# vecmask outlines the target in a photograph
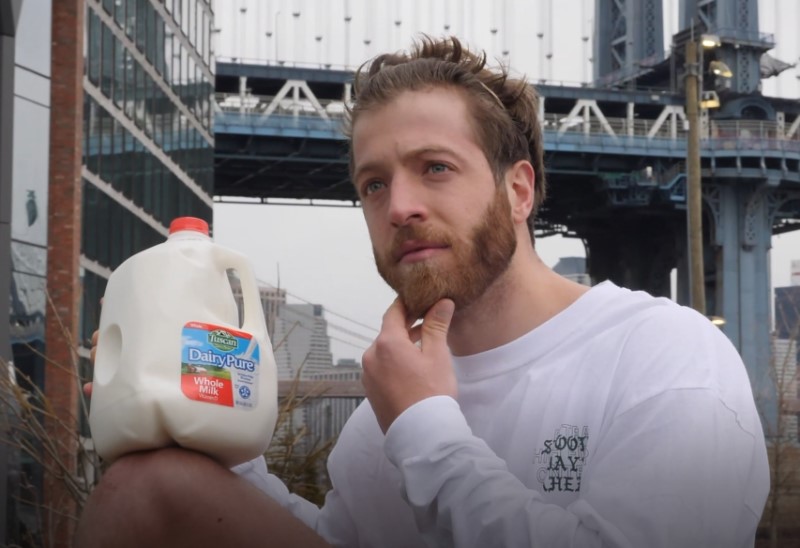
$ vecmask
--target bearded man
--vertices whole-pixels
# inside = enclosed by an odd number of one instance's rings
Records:
[[[352,178],[361,202],[380,274],[399,294],[385,314],[379,335],[363,357],[363,380],[368,400],[351,415],[327,464],[333,487],[321,509],[292,494],[257,460],[228,471],[205,457],[175,448],[125,457],[113,465],[89,501],[79,529],[79,545],[86,546],[312,546],[411,547],[415,546],[500,547],[618,547],[751,546],[770,485],[764,439],[744,366],[732,345],[705,317],[669,301],[604,282],[590,289],[567,280],[548,269],[534,251],[533,218],[545,195],[542,142],[535,92],[527,83],[486,67],[485,57],[465,50],[457,39],[425,40],[410,53],[380,55],[357,75],[349,131]]]

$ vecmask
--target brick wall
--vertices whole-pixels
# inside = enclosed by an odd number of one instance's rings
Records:
[[[46,419],[49,434],[59,442],[59,455],[46,464],[46,469],[59,470],[56,460],[64,464],[63,473],[75,473],[76,467],[78,386],[76,380],[76,355],[80,297],[79,258],[81,242],[81,149],[83,126],[83,44],[85,8],[83,0],[60,0],[52,2],[51,112],[49,166],[48,251],[47,285],[51,301],[46,316],[46,345],[47,361],[45,379],[45,394],[53,408],[54,418]],[[74,528],[75,503],[57,474],[46,474],[43,505],[53,511],[45,511],[45,539],[55,539],[55,546],[70,546]]]

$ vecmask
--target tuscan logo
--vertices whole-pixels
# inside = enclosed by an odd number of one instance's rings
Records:
[[[580,492],[583,469],[586,465],[589,434],[587,426],[580,427],[572,425],[563,424],[555,430],[551,439],[545,440],[541,449],[536,453],[534,462],[540,465],[537,471],[537,479],[545,492]]]
[[[225,330],[218,329],[208,333],[208,341],[211,345],[220,350],[225,352],[229,352],[236,349],[238,346],[238,340]]]

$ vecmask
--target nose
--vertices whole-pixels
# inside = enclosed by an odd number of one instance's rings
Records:
[[[398,227],[413,223],[423,221],[427,218],[428,214],[427,208],[424,197],[424,190],[419,183],[406,175],[399,174],[392,178],[390,189],[389,218],[393,226]]]

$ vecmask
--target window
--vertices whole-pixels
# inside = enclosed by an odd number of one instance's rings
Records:
[[[114,16],[116,24],[119,28],[124,29],[126,20],[125,11],[126,7],[125,6],[126,2],[120,1],[115,1],[114,3],[115,5]]]
[[[142,68],[141,74],[142,73],[144,80],[144,91],[142,101],[142,106],[144,129],[147,136],[152,138],[153,134],[153,125],[152,121],[153,117],[152,112],[152,104],[151,100],[154,92],[155,85],[149,74]]]
[[[153,55],[154,59],[153,63],[158,74],[160,75],[164,75],[164,63],[165,41],[165,35],[164,30],[165,26],[163,20],[157,18],[155,22],[155,43]]]
[[[126,11],[125,22],[125,31],[128,38],[133,40],[135,36],[135,29],[138,5],[138,0],[128,0],[123,2]]]
[[[101,47],[101,31],[102,25],[99,19],[93,10],[87,8],[89,12],[88,23],[89,42],[88,53],[88,76],[91,83],[95,85],[99,85],[100,75]]]
[[[113,126],[114,120],[111,114],[101,107],[97,107],[101,114],[100,154],[100,162],[98,175],[106,182],[111,182],[113,175]]]
[[[114,42],[114,54],[113,83],[112,87],[113,93],[113,100],[116,108],[123,109],[125,101],[125,79],[126,57],[127,49],[115,37]]]
[[[195,44],[196,26],[196,4],[197,0],[187,0],[186,4],[188,8],[188,18],[187,24],[188,30],[186,33],[189,39],[189,42],[193,45]]]
[[[135,31],[135,42],[138,50],[144,52],[147,35],[147,8],[149,5],[149,0],[134,0],[136,4]]]
[[[156,27],[157,27],[156,22],[157,18],[155,10],[151,4],[147,1],[146,6],[147,21],[146,38],[145,56],[149,63],[153,65],[155,64],[155,51],[158,46]]]
[[[163,236],[135,215],[84,179],[84,212],[83,251],[88,258],[112,269],[116,268],[127,257],[163,241]],[[98,302],[106,286],[102,285],[98,294],[94,296],[90,291],[85,292],[91,304]],[[209,213],[204,210],[195,212],[198,216],[204,215],[208,218]],[[95,318],[92,325],[98,325]],[[88,333],[92,331],[97,327],[93,327]],[[87,276],[92,275],[87,271]]]
[[[101,23],[102,31],[102,59],[101,82],[101,91],[108,98],[112,98],[112,86],[114,75],[114,61],[115,57],[114,50],[114,44],[115,40],[111,29]]]
[[[178,45],[173,50],[171,64],[172,62],[172,89],[180,98],[180,89],[182,73],[181,72],[181,58],[182,46],[179,40],[173,38],[173,46]]]
[[[131,159],[133,144],[133,136],[118,123],[121,131],[120,136],[120,145],[121,149],[119,165],[118,188],[127,199],[132,199],[131,176]]]
[[[142,119],[140,110],[141,108],[141,90],[143,85],[142,70],[139,64],[134,59],[133,64],[133,114],[132,118],[138,128],[142,129]]]
[[[107,281],[103,278],[89,271],[84,272],[83,279],[81,325],[81,340],[87,341],[91,339],[92,332],[96,330],[99,324],[99,302],[105,292]],[[86,183],[85,186],[91,186]]]

